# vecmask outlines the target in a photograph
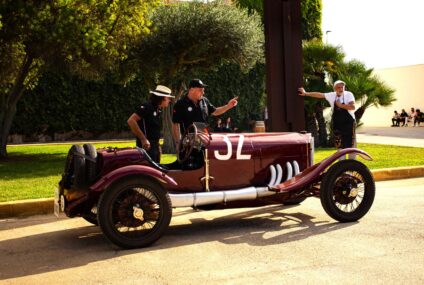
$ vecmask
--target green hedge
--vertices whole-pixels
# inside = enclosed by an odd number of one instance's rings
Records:
[[[265,88],[265,64],[258,64],[247,73],[243,73],[237,65],[226,65],[221,67],[218,71],[198,75],[208,86],[205,91],[205,95],[216,107],[224,105],[233,97],[238,96],[238,105],[221,116],[223,120],[230,116],[234,125],[240,130],[250,130],[249,121],[263,120],[263,114],[266,103]],[[210,121],[211,125],[214,122]]]
[[[100,82],[85,81],[67,74],[46,73],[40,80],[36,88],[24,95],[17,107],[17,114],[10,134],[21,134],[29,136],[40,134],[54,136],[52,134],[73,131],[85,131],[97,134],[112,131],[128,131],[127,120],[138,104],[147,100],[148,89],[141,78],[136,79],[126,86],[115,84],[108,78]],[[262,115],[264,103],[264,65],[260,64],[245,74],[241,72],[238,66],[232,65],[222,66],[218,71],[198,75],[209,85],[206,91],[206,96],[217,106],[225,104],[234,96],[239,96],[239,103],[236,108],[226,113],[223,117],[231,116],[239,128],[248,129],[248,121],[262,119]]]
[[[148,91],[138,79],[126,87],[111,83],[111,80],[106,79],[100,82],[85,81],[66,74],[59,74],[47,73],[41,79],[37,87],[28,94],[24,95],[17,108],[17,113],[11,133],[30,135],[41,133],[51,135],[55,133],[74,131],[86,131],[94,133],[101,133],[109,131],[117,131],[128,130],[126,120],[133,111],[135,107],[147,98]]]

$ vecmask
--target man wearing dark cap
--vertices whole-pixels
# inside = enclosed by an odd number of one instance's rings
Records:
[[[226,105],[220,107],[216,107],[211,104],[207,98],[203,96],[205,92],[206,85],[199,79],[192,79],[189,84],[189,88],[188,93],[179,100],[174,105],[172,121],[173,121],[173,136],[178,146],[178,144],[181,138],[181,134],[184,134],[185,130],[194,122],[201,122],[206,123],[209,116],[219,116],[237,105],[238,96],[228,101]]]
[[[159,140],[161,137],[161,109],[167,107],[174,96],[171,95],[171,90],[167,87],[159,84],[154,91],[151,91],[150,101],[139,106],[127,121],[132,131],[136,136],[136,145],[141,148],[145,149],[154,162],[160,163],[160,149]]]

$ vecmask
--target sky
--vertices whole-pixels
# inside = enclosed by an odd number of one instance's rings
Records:
[[[377,69],[420,64],[424,64],[424,0],[322,0],[323,6],[322,20],[323,40],[333,45],[340,45],[343,49],[348,60],[355,59],[365,63],[367,67]]]

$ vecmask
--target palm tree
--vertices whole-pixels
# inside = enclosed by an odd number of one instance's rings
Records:
[[[325,92],[332,91],[331,83],[339,78],[346,82],[347,89],[352,92],[355,96],[356,101],[360,103],[355,113],[358,125],[366,109],[373,106],[389,106],[396,100],[394,94],[395,91],[373,73],[373,69],[368,69],[365,64],[357,60],[345,62],[344,59],[345,56],[340,46],[337,47],[325,44],[320,41],[309,41],[303,43],[304,71],[304,85],[306,90]],[[305,113],[307,125],[307,130],[312,133],[314,137],[319,138],[316,141],[316,146],[328,146],[328,138],[327,125],[322,111],[329,106],[325,100],[316,100],[312,98],[305,98]]]
[[[312,41],[307,41],[303,43],[303,57],[304,79],[304,86],[306,90],[311,90],[324,92],[331,91],[331,87],[327,83],[329,79],[338,73],[338,67],[342,65],[344,57],[345,56],[341,48],[325,44],[319,40],[314,40]],[[328,135],[327,128],[323,112],[324,108],[328,107],[327,101],[322,100],[318,100],[311,98],[305,98],[305,118],[307,131],[311,132],[314,137],[319,139],[315,141],[316,146],[328,146]]]
[[[358,124],[366,109],[373,106],[377,107],[382,106],[390,106],[396,99],[394,94],[395,90],[389,87],[385,82],[378,78],[378,76],[373,73],[373,69],[369,69],[361,62],[356,60],[352,60],[340,66],[337,73],[338,77],[343,79],[346,83],[347,88],[355,95],[355,99],[361,103],[359,109],[358,106],[355,115]]]

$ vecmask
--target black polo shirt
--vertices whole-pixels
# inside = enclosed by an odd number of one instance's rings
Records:
[[[185,130],[189,126],[194,122],[200,122],[207,123],[208,116],[213,113],[217,108],[211,104],[207,98],[203,97],[198,101],[198,104],[196,104],[186,95],[179,100],[178,100],[174,106],[173,111],[173,115],[172,119],[173,123],[179,123],[181,133],[183,134]]]
[[[162,130],[161,121],[161,112],[160,108],[156,108],[150,103],[145,103],[138,107],[135,112],[141,119],[137,123],[141,130],[149,141],[153,142],[158,141],[161,137],[161,128]],[[141,147],[141,143],[137,137],[137,146]]]

